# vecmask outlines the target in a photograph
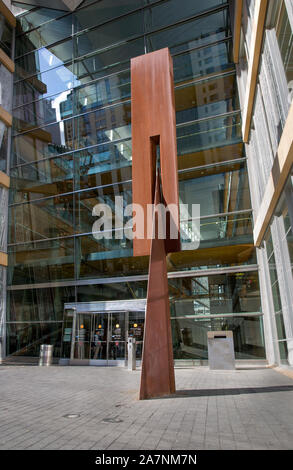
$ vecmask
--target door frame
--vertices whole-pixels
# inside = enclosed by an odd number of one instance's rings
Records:
[[[107,359],[86,359],[82,360],[74,358],[75,345],[76,341],[76,327],[77,315],[82,314],[94,314],[98,313],[107,314],[123,312],[126,314],[128,312],[145,312],[146,308],[146,299],[132,299],[128,300],[106,301],[90,302],[86,302],[64,303],[64,312],[66,311],[68,316],[73,316],[72,327],[70,360],[62,360],[62,363],[67,363],[70,365],[83,365],[120,366],[125,366],[126,360],[109,360],[108,353],[107,354]],[[125,352],[126,348],[127,339],[125,336]],[[109,341],[107,337],[107,350]]]

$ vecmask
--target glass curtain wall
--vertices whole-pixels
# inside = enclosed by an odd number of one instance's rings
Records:
[[[130,58],[166,47],[170,48],[174,68],[180,203],[201,205],[199,250],[191,250],[195,234],[191,211],[181,219],[181,232],[188,235],[182,252],[168,255],[168,268],[170,272],[237,266],[255,265],[252,231],[252,216],[244,148],[241,136],[241,121],[234,66],[231,55],[232,45],[228,3],[220,0],[193,2],[188,0],[130,1],[103,0],[80,6],[73,14],[40,8],[19,15],[16,42],[16,71],[14,79],[14,96],[9,241],[9,269],[10,302],[24,302],[17,297],[25,284],[35,293],[34,285],[50,291],[54,300],[54,290],[49,283],[76,283],[75,291],[70,291],[74,302],[79,299],[79,284],[87,279],[117,278],[116,288],[121,285],[120,276],[147,275],[148,257],[132,257],[132,242],[126,238],[115,238],[114,226],[112,239],[96,240],[92,234],[94,205],[104,202],[114,208],[116,196],[123,196],[124,207],[132,201]],[[34,318],[33,310],[42,311],[44,297],[32,294],[31,301],[11,319],[10,329],[16,320],[29,322]],[[116,290],[109,291],[100,283],[94,287],[100,300],[109,293],[109,301]],[[135,297],[132,290],[125,287],[128,298],[143,298],[145,291]],[[38,342],[42,337],[41,330],[35,329],[33,335]],[[55,321],[56,343],[60,342],[59,327]],[[260,332],[261,316],[253,326]],[[18,348],[12,345],[8,352],[13,354]]]

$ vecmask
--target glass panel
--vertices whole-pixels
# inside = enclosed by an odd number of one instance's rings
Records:
[[[271,285],[273,285],[278,279],[277,271],[276,266],[275,257],[272,251],[272,254],[270,258],[268,263],[269,267],[270,277],[271,281]],[[279,307],[278,311],[280,309]]]
[[[19,132],[36,127],[41,127],[47,124],[58,122],[73,115],[73,91],[65,91],[60,94],[38,101],[33,102],[22,107],[18,107],[13,111],[14,123],[14,129]]]
[[[131,183],[126,183],[122,184],[110,186],[101,187],[87,191],[83,191],[76,194],[76,217],[77,231],[81,233],[91,233],[93,230],[93,223],[97,220],[97,216],[93,215],[93,209],[96,204],[107,204],[111,209],[113,214],[115,214],[116,207],[115,206],[115,198],[119,196],[123,198],[123,212],[126,205],[133,203],[132,201]],[[100,240],[99,243],[107,246],[116,245],[113,240]],[[125,225],[126,221],[122,215],[122,220],[118,222],[119,227],[115,226],[116,230]],[[123,247],[129,246],[129,242],[127,243],[125,239],[121,240]],[[122,236],[123,234],[120,230],[118,236]],[[112,236],[116,236],[114,232]],[[113,224],[113,230],[114,228],[114,222]]]
[[[144,9],[144,18],[146,31],[150,31],[154,29],[167,26],[171,24],[200,13],[218,6],[221,4],[225,3],[224,0],[207,0],[204,2],[190,2],[190,0],[181,0],[178,4],[178,0],[169,0],[168,2],[164,2],[159,5],[155,5],[151,8]]]
[[[76,163],[76,188],[83,189],[110,184],[131,179],[131,162],[132,158],[131,151],[131,141],[127,140],[113,144],[106,144],[91,148],[74,154],[74,156]]]
[[[219,117],[190,124],[188,123],[177,128],[177,135],[178,155],[188,154],[212,148],[230,144],[233,144],[241,141],[241,121],[240,114],[223,117]]]
[[[120,313],[114,313],[110,314],[109,331],[108,359],[109,360],[125,360],[125,313],[124,312]]]
[[[55,321],[55,322],[63,320],[64,304],[65,302],[75,302],[74,287],[58,287],[54,288],[30,289],[21,290],[8,291],[8,303],[9,307],[7,311],[7,321],[14,322],[22,322],[31,321],[42,322]]]
[[[287,233],[286,237],[288,248],[291,265],[292,271],[292,275],[293,273],[293,229],[289,215],[288,216],[288,213],[284,219],[285,228]]]
[[[210,246],[206,247],[202,250],[183,250],[177,253],[172,253],[168,255],[168,263],[167,268],[169,272],[182,271],[189,271],[200,272],[202,269],[234,266],[253,265],[257,264],[256,254],[253,243],[222,245],[220,243],[215,247],[211,242]]]
[[[293,34],[290,22],[284,1],[283,4],[279,20],[277,27],[277,37],[281,54],[288,83],[293,80]]]
[[[68,66],[62,66],[48,71],[39,73],[39,74],[17,82],[14,86],[15,93],[14,100],[14,107],[34,101],[51,96],[56,102],[55,107],[67,99],[70,89],[76,85],[74,76]],[[61,95],[60,98],[55,95]]]
[[[6,253],[7,249],[7,234],[8,230],[7,215],[9,193],[9,189],[1,185],[0,186],[0,252]],[[4,302],[4,292],[2,295],[2,285],[3,279],[2,281],[3,271],[4,267],[0,263],[0,314],[2,311],[1,307]]]
[[[266,248],[268,260],[270,258],[271,254],[272,254],[274,249],[272,239],[271,233],[269,231],[269,236],[266,241]]]
[[[91,334],[91,350],[90,359],[99,360],[107,360],[107,350],[108,328],[108,315],[106,314],[96,313],[98,314],[93,315],[92,321],[93,326]]]
[[[132,243],[128,240],[115,239],[113,233],[113,240],[95,240],[92,235],[80,236],[76,238],[76,249],[77,277],[81,279],[84,278],[95,278],[119,276],[141,274],[147,273],[148,269],[148,257],[132,257]]]
[[[54,46],[41,48],[31,53],[29,53],[15,60],[16,68],[16,73],[13,80],[16,81],[26,77],[45,72],[61,66],[65,63],[72,60],[72,40],[70,39]]]
[[[32,162],[35,160],[39,160],[58,154],[66,153],[72,149],[73,119],[69,119],[55,124],[19,135],[13,138],[13,144],[12,165],[15,165]]]
[[[199,50],[195,50],[173,56],[174,78],[175,83],[189,79],[211,74],[216,72],[220,72],[229,69],[233,69],[234,65],[232,62],[231,56],[232,46],[231,41],[225,41]]]
[[[146,38],[146,42],[147,52],[151,52],[169,46],[171,54],[184,51],[223,39],[227,37],[228,33],[226,24],[227,14],[226,9],[224,11],[172,27],[160,32],[147,35]],[[201,31],[199,35],[195,35],[197,31]]]
[[[81,31],[81,30],[89,28],[107,21],[136,9],[142,6],[142,0],[135,0],[119,1],[117,4],[117,0],[103,0],[76,11],[74,14],[74,28],[75,32]]]
[[[93,235],[80,236],[76,238],[76,243],[77,247],[76,249],[77,253],[80,257],[80,266],[81,272],[84,267],[87,271],[102,263],[98,263],[103,260],[132,256],[132,241],[125,238],[121,239],[115,239],[115,233],[113,233],[111,239],[106,239],[104,238],[100,240],[95,239]],[[103,276],[107,273],[97,273],[97,275],[105,277]]]
[[[279,347],[280,357],[282,362],[286,364],[288,364],[288,349],[286,340],[278,343]]]
[[[282,307],[281,300],[280,292],[278,282],[277,280],[272,286],[272,293],[273,297],[274,307],[276,313],[281,311]]]
[[[15,51],[16,57],[20,56],[31,50],[37,49],[54,43],[72,35],[72,18],[71,14],[66,16],[47,23],[41,26],[32,32],[28,32],[25,36],[20,36],[16,38]]]
[[[90,358],[91,346],[91,315],[77,315],[76,333],[75,342],[74,358],[82,360]]]
[[[82,83],[86,83],[98,78],[100,78],[110,74],[116,73],[122,70],[130,69],[130,61],[131,57],[135,57],[144,54],[144,39],[141,38],[136,40],[132,40],[126,43],[128,44],[123,44],[102,52],[94,54],[92,53],[87,57],[77,60],[74,65],[74,72],[78,80]],[[131,72],[128,70],[129,76]]]
[[[179,317],[184,316],[193,317],[207,315],[217,315],[235,313],[251,312],[255,313],[260,311],[261,307],[260,298],[258,272],[252,272],[246,273],[240,272],[235,274],[222,274],[205,276],[189,277],[178,279],[169,279],[169,294],[171,302],[171,317]]]
[[[233,332],[235,359],[266,359],[261,317],[244,317],[223,318],[206,320],[196,320],[184,318],[172,320],[173,349],[174,359],[203,359],[208,360],[207,339],[207,333],[212,330],[221,331],[232,330]]]
[[[74,145],[75,149],[91,146],[102,143],[108,143],[115,140],[131,138],[131,128],[130,124],[131,116],[131,105],[129,103],[108,108],[101,109],[92,113],[80,116],[75,118],[75,122]]]
[[[200,219],[200,235],[194,227],[194,221],[180,223],[181,229],[182,244],[182,249],[188,249],[188,244],[200,239],[200,244],[199,248],[204,248],[204,246],[210,246],[210,242],[223,245],[223,243],[230,245],[235,243],[239,244],[244,243],[253,243],[252,218],[252,214],[246,213],[234,215]],[[187,238],[182,238],[184,233]]]
[[[1,13],[0,22],[0,46],[6,54],[10,57],[12,56],[12,47],[13,33],[13,29],[2,14]]]
[[[64,15],[64,11],[60,10],[56,10],[49,8],[38,8],[33,11],[29,12],[22,16],[18,17],[21,26],[21,30],[24,32],[39,26],[47,21],[54,20],[63,15]],[[19,6],[22,8],[29,8],[29,6],[25,4],[25,5],[20,3]],[[15,4],[18,5],[18,3]],[[31,7],[34,8],[36,7]]]
[[[144,33],[142,11],[118,19],[76,36],[76,45],[75,56],[76,58],[92,52],[96,50],[100,50],[107,47],[118,43],[137,35],[141,35]]]
[[[249,188],[246,168],[241,165],[235,165],[236,169],[231,168],[230,164],[224,168],[220,164],[218,168],[214,167],[213,174],[207,175],[201,169],[193,172],[194,178],[181,180],[179,183],[179,193],[180,203],[187,204],[190,209],[193,204],[200,204],[200,210],[201,216],[213,215],[250,209],[250,203]]]
[[[136,340],[136,359],[141,361],[142,357],[143,344],[144,332],[144,328],[145,316],[144,312],[129,312],[129,323],[128,336],[134,337]]]
[[[7,168],[6,169],[7,164],[7,160],[8,140],[9,131],[8,129],[3,122],[0,122],[0,171],[6,172]]]
[[[110,76],[84,87],[75,90],[76,98],[76,114],[80,114],[107,105],[127,99],[130,99],[130,75],[128,69],[126,72],[122,72],[114,76]]]
[[[42,161],[35,162],[31,164],[13,168],[10,173],[11,181],[11,187],[14,191],[10,193],[12,203],[25,202],[34,198],[39,198],[57,194],[60,193],[65,193],[73,191],[73,154],[67,154],[61,157],[53,158]]]
[[[9,284],[31,284],[61,280],[74,279],[74,239],[69,238],[67,239],[58,239],[49,241],[35,242],[21,245],[9,246],[9,270],[8,274]]]
[[[222,114],[238,108],[237,96],[235,78],[235,74],[231,75],[228,75],[218,78],[208,80],[187,86],[181,87],[175,89],[175,98],[176,120],[177,124]]]
[[[73,219],[73,195],[62,195],[53,198],[12,206],[10,210],[10,243],[17,243],[43,239],[48,238],[62,237],[74,234]]]
[[[142,299],[146,298],[147,290],[147,280],[142,281],[128,282],[123,282],[100,284],[97,289],[97,285],[85,285],[77,286],[77,302],[93,302],[97,301],[118,300],[123,300],[135,298],[138,299]]]
[[[283,314],[284,313],[280,312],[275,315],[277,330],[278,340],[286,339],[286,334],[284,325]]]
[[[39,357],[40,351],[40,346],[43,344],[49,344],[53,345],[53,356],[59,358],[61,353],[62,322],[58,323],[45,323],[43,322],[39,323],[22,323],[14,324],[16,323],[7,324],[7,355]]]

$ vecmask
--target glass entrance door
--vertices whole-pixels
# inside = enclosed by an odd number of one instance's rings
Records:
[[[76,321],[76,329],[74,351],[74,359],[98,361],[106,365],[110,365],[115,361],[126,361],[126,354],[128,334],[128,312],[111,312],[107,313],[77,314]]]
[[[126,344],[127,340],[126,331],[126,326],[125,324],[128,316],[128,312],[120,312],[116,313],[112,313],[108,314],[108,358],[107,356],[108,361],[126,360]]]

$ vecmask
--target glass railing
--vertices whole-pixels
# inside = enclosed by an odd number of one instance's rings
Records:
[[[230,213],[211,217],[207,216],[203,217],[199,220],[192,219],[194,220],[181,221],[180,225],[181,229],[181,235],[182,249],[185,250],[200,248],[207,245],[208,242],[212,242],[214,247],[216,244],[223,245],[240,244],[254,241],[253,240],[252,223],[252,215],[251,211],[246,211],[244,212]]]

